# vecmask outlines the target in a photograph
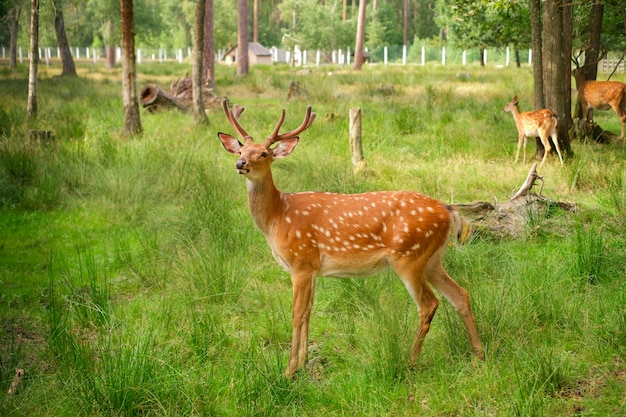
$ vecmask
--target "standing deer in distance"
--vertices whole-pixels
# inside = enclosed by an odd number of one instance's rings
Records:
[[[586,80],[585,76],[584,67],[579,67],[575,60],[577,67],[571,72],[575,80],[578,95],[578,99],[581,104],[582,110],[583,118],[588,124],[593,117],[593,109],[606,110],[613,109],[621,121],[621,131],[620,138],[624,138],[626,119],[626,84],[618,81],[604,81]]]
[[[518,106],[518,97],[514,96],[512,100],[505,105],[502,110],[505,112],[511,112],[515,121],[518,134],[518,143],[516,155],[514,163],[517,163],[521,146],[523,141],[523,162],[526,163],[526,154],[527,138],[539,136],[543,145],[545,150],[543,158],[540,164],[541,167],[552,149],[549,138],[551,137],[556,149],[561,165],[563,164],[562,154],[560,148],[558,140],[558,117],[555,113],[548,109],[543,109],[534,111],[520,112]]]
[[[290,155],[299,141],[299,135],[311,125],[315,117],[310,105],[300,126],[288,132],[278,134],[286,114],[284,110],[272,133],[262,142],[257,142],[243,129],[238,120],[244,108],[235,105],[231,111],[225,98],[222,106],[228,120],[243,142],[227,133],[218,133],[218,137],[227,151],[238,156],[235,166],[238,173],[246,178],[249,210],[256,225],[264,235],[278,264],[291,274],[293,293],[292,322],[293,329],[290,355],[285,374],[289,378],[307,362],[309,324],[314,298],[316,278],[324,276],[351,277],[376,274],[390,267],[394,269],[418,307],[420,319],[410,355],[410,365],[414,364],[438,305],[432,286],[452,304],[462,317],[474,352],[481,360],[484,355],[470,304],[468,292],[454,281],[443,268],[442,259],[451,234],[457,239],[461,234],[462,221],[458,213],[450,206],[416,192],[406,191],[343,194],[324,192],[283,193],[276,188],[272,177],[271,164],[277,159]]]

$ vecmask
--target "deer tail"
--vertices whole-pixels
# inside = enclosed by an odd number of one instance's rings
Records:
[[[463,219],[460,215],[457,210],[450,206],[448,206],[450,214],[451,223],[450,230],[451,239],[454,244],[464,244],[469,238],[473,233],[473,229],[470,223]]]

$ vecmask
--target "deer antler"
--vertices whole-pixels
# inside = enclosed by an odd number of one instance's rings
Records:
[[[278,134],[284,120],[285,116],[285,111],[283,108],[280,118],[273,131],[271,135],[266,138],[265,142],[267,146],[282,140],[292,138],[296,136],[305,130],[311,125],[315,118],[316,114],[312,112],[311,106],[307,106],[306,113],[303,121],[299,127],[291,131],[282,134]]]
[[[579,49],[578,53],[574,54],[572,58],[572,61],[575,65],[577,69],[595,65],[601,61],[605,57],[608,52],[608,49],[601,49],[598,53],[597,57],[594,61],[587,63],[586,61],[581,67],[579,59],[581,55],[589,50],[589,46]]]
[[[244,140],[246,142],[253,141],[253,139],[243,128],[239,123],[238,119],[243,112],[245,108],[235,105],[231,111],[228,107],[228,101],[226,97],[222,101],[222,105],[227,118],[232,126],[237,132]]]

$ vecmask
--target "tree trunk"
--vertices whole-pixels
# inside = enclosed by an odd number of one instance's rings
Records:
[[[361,70],[363,63],[363,54],[365,33],[366,15],[366,0],[361,0],[359,4],[357,26],[356,38],[354,56],[354,70]]]
[[[531,45],[533,56],[533,70],[534,92],[534,109],[537,110],[545,108],[545,99],[543,93],[543,72],[542,39],[541,0],[530,0],[531,26]]]
[[[194,119],[196,126],[208,122],[203,101],[203,71],[202,67],[203,59],[204,39],[205,13],[205,0],[196,0],[195,20],[194,25],[193,47],[194,51],[192,69],[192,91]]]
[[[588,42],[589,46],[585,53],[585,61],[584,72],[586,80],[597,80],[597,62],[600,49],[600,41],[602,26],[604,6],[603,2],[599,1],[597,2],[592,2],[590,13],[590,19],[588,29]]]
[[[10,31],[9,47],[10,63],[10,69],[15,69],[17,66],[17,44],[18,34],[19,24],[18,26],[19,18],[21,13],[21,9],[16,6],[10,10],[8,15]]]
[[[38,71],[39,51],[38,40],[39,18],[39,0],[31,0],[31,14],[30,37],[30,56],[29,75],[28,92],[27,115],[28,120],[36,117],[37,113],[37,101],[38,79]]]
[[[215,58],[214,35],[214,4],[213,0],[205,0],[204,36],[203,49],[203,61],[204,81],[210,89],[215,87]]]
[[[238,8],[238,33],[237,66],[237,76],[244,76],[248,75],[249,71],[248,45],[249,41],[248,12],[247,0],[238,0],[237,6]]]
[[[64,25],[63,4],[63,0],[52,0],[52,4],[55,12],[54,24],[58,47],[59,46],[62,63],[62,76],[76,76],[76,71],[74,62],[68,42]]]
[[[571,124],[571,109],[570,105],[571,85],[569,74],[566,68],[570,66],[571,46],[568,50],[566,39],[571,33],[571,22],[568,28],[565,23],[569,21],[566,15],[570,14],[569,23],[571,19],[571,8],[565,7],[563,0],[546,0],[544,10],[543,64],[545,105],[559,116],[558,131],[558,139],[562,150],[567,154],[571,154],[571,150],[569,134],[569,128]],[[542,146],[537,146],[536,158],[543,156],[545,151]]]
[[[407,46],[408,44],[408,23],[409,21],[408,16],[409,4],[409,0],[404,0],[403,9],[403,46]]]
[[[571,69],[573,21],[573,4],[570,0],[563,3],[563,40],[561,49],[564,74],[562,79],[564,94],[562,98],[564,102],[563,105],[565,110],[562,117],[559,121],[561,128],[565,127],[566,135],[562,137],[567,139],[567,141],[560,141],[563,145],[561,149],[568,155],[572,156],[573,154],[570,143],[571,141],[569,132],[573,124],[572,114],[571,85],[572,72]],[[558,135],[561,136],[561,131]]]
[[[106,29],[107,33],[105,37],[106,61],[106,68],[115,68],[116,59],[115,52],[115,47],[113,43],[113,25],[110,19],[106,25]]]
[[[124,124],[123,135],[132,135],[141,133],[143,129],[141,124],[139,110],[138,99],[136,89],[136,62],[134,42],[134,13],[132,0],[120,0],[120,5],[122,32],[122,91],[124,111]]]
[[[597,80],[597,61],[600,48],[600,40],[604,6],[603,2],[595,2],[591,5],[590,18],[588,29],[588,47],[585,52],[585,61],[583,67],[583,74],[586,80]],[[579,101],[577,101],[574,112],[574,117],[581,120],[583,113],[582,106]]]
[[[253,9],[253,40],[254,42],[258,42],[258,17],[259,19],[258,12],[258,0],[254,0]]]

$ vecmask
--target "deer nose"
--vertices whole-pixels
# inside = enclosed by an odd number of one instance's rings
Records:
[[[243,169],[245,167],[246,163],[247,162],[243,159],[238,159],[236,163],[236,168],[239,169]]]

